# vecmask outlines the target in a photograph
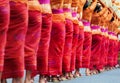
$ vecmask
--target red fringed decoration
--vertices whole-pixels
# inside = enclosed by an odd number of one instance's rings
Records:
[[[89,69],[99,69],[99,66],[98,68],[100,61],[99,63],[101,56],[100,58],[101,52],[101,45],[102,41],[101,43],[102,39],[102,36],[99,34],[93,34],[92,37],[92,42],[91,55],[90,66],[92,67]]]
[[[40,75],[46,75],[48,72],[48,54],[49,50],[50,36],[52,25],[52,14],[46,13],[47,14],[42,14],[42,24],[41,37],[38,50],[37,55],[37,70]]]
[[[72,44],[73,34],[73,24],[72,20],[68,19],[66,19],[66,29],[65,42],[64,48],[63,61],[62,65],[63,69],[62,67],[63,70],[61,71],[66,72],[70,72],[70,68],[71,58]]]
[[[25,41],[25,69],[27,70],[31,70],[32,71],[37,69],[36,56],[39,42],[41,33],[41,12],[37,10],[30,10],[29,8],[29,17],[28,24],[28,28]]]
[[[78,69],[82,67],[82,60],[83,52],[83,48],[84,34],[84,29],[82,24],[79,28],[78,42],[76,52],[76,61],[75,59],[76,63],[76,66],[75,64],[76,69]]]
[[[75,70],[76,56],[76,51],[78,42],[79,32],[79,27],[80,29],[79,24],[75,23],[73,23],[73,34],[72,47],[72,51],[71,60],[71,64],[70,71],[74,71]]]
[[[90,23],[88,22],[83,22],[84,26],[84,31],[85,29],[84,33],[84,37],[83,50],[82,63],[82,68],[89,68],[90,64],[91,50],[92,38],[92,34],[90,28]],[[87,29],[86,30],[86,28],[87,28]]]
[[[9,17],[10,13],[9,4],[9,0],[0,0],[0,72],[4,71],[3,70],[4,60],[4,56],[5,54],[4,55],[6,41],[7,32],[9,23]]]
[[[48,63],[48,74],[51,75],[61,75],[62,73],[62,60],[64,48],[65,38],[65,19],[63,14],[53,14],[52,28],[51,35],[50,46],[49,50]]]
[[[10,23],[9,28],[7,34],[7,42],[5,52],[5,58],[4,67],[3,74],[2,78],[12,78],[23,77],[24,73],[24,51],[25,35],[27,30],[28,18],[28,12],[26,3],[16,2],[10,1]]]

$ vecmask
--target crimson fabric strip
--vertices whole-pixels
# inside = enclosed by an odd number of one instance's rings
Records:
[[[70,70],[73,71],[75,70],[76,56],[76,51],[78,42],[79,32],[79,24],[75,23],[73,23],[73,36],[72,47],[71,60],[71,66]]]
[[[51,75],[61,75],[62,73],[62,61],[64,48],[65,38],[65,22],[64,15],[60,12],[61,13],[53,14],[52,28],[51,35],[50,45],[49,49],[48,64],[48,74]]]
[[[9,22],[10,14],[9,1],[10,0],[0,0],[0,72],[4,71],[3,70],[4,60],[5,50],[6,40],[7,42],[6,37],[7,39],[6,35],[7,37],[7,33]]]
[[[84,32],[84,38],[83,51],[82,64],[82,68],[89,68],[90,64],[91,50],[92,39],[92,35],[91,32]]]
[[[84,38],[83,51],[82,64],[82,68],[89,68],[90,64],[91,51],[92,37],[92,33],[90,32],[84,32]]]
[[[83,49],[82,63],[82,68],[89,68],[90,64],[91,51],[92,41],[92,35],[90,27],[90,23],[88,22],[83,21],[84,27],[84,36]],[[88,30],[89,30],[89,31],[88,32]]]
[[[109,39],[109,50],[107,59],[108,63],[107,61],[107,66],[113,67],[114,63],[113,65],[114,59],[113,60],[114,53],[114,49],[113,51],[114,45],[114,40],[113,39]]]
[[[107,60],[109,49],[109,37],[104,37],[106,38],[102,40],[105,41],[105,45],[104,50],[105,48],[105,52],[104,55],[105,53],[104,57],[105,56],[103,65],[107,66]],[[102,51],[102,50],[101,49],[101,51]]]
[[[65,39],[64,52],[63,57],[62,68],[63,70],[61,71],[66,72],[70,72],[70,68],[71,58],[72,46],[73,32],[73,24],[72,20],[66,18],[66,22],[65,27],[66,31],[65,35]]]
[[[36,57],[39,43],[41,34],[41,23],[42,21],[41,16],[41,12],[36,10],[29,10],[28,13],[29,13],[28,28],[25,41],[25,69],[27,70],[31,70],[32,71],[37,69],[37,62],[36,59],[37,61]]]
[[[75,59],[76,63],[76,66],[75,64],[76,69],[78,69],[82,67],[82,59],[83,53],[83,49],[84,35],[84,29],[82,25],[79,27],[79,29],[78,42],[76,52],[76,61]]]
[[[103,69],[103,68],[105,65],[105,60],[107,56],[106,55],[107,51],[106,53],[106,48],[108,48],[104,46],[106,46],[106,38],[103,34],[102,36],[102,40],[100,53],[100,57],[99,62],[100,62],[98,66],[99,66],[99,69]]]
[[[118,61],[118,41],[116,40],[114,40],[114,45],[115,43],[114,47],[115,45],[114,50],[115,53],[114,54],[114,63],[113,63],[115,67],[117,65]]]
[[[20,3],[19,1],[19,3],[11,1],[10,2],[10,23],[9,28],[7,34],[7,42],[5,51],[5,55],[4,68],[2,78],[12,78],[23,77],[24,73],[24,50],[25,36],[27,31],[28,17],[28,12],[26,3]]]
[[[42,24],[41,37],[38,49],[37,56],[37,70],[40,75],[44,75],[48,74],[48,58],[49,48],[50,40],[52,25],[52,14],[47,13],[43,13],[42,16]]]
[[[99,67],[98,67],[100,62],[101,54],[101,48],[102,40],[102,36],[99,34],[93,34],[92,37],[92,44],[91,53],[90,66],[91,66],[90,69],[99,69]]]

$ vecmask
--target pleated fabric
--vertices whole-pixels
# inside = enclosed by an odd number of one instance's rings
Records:
[[[72,47],[71,60],[71,62],[70,71],[74,71],[75,70],[76,60],[76,51],[78,42],[79,32],[79,28],[80,28],[78,23],[73,22],[73,34]]]
[[[101,46],[102,50],[101,48],[100,58],[99,69],[103,69],[103,67],[105,63],[105,37],[106,36],[102,35],[102,41]]]
[[[39,2],[36,0],[37,1],[32,0],[34,1],[28,1],[29,10],[28,11],[28,16],[29,14],[28,19],[28,27],[25,39],[25,69],[31,71],[29,70],[33,71],[37,69],[37,61],[36,57],[39,43],[41,34],[41,24],[42,20],[41,15],[41,11]]]
[[[120,52],[120,41],[118,41],[118,49]]]
[[[113,65],[116,66],[118,62],[118,39],[116,35],[114,35],[115,39],[114,40],[114,60]]]
[[[100,60],[101,56],[101,47],[102,41],[102,37],[100,33],[98,33],[98,30],[100,30],[100,26],[91,26],[91,27],[94,32],[95,29],[97,33],[93,34],[92,35],[92,41],[91,54],[90,64],[90,68],[91,70],[95,69],[99,69]]]
[[[10,23],[9,28],[7,34],[7,41],[5,51],[5,55],[4,68],[2,78],[12,78],[23,77],[24,73],[24,51],[25,37],[27,29],[28,19],[28,14],[27,3],[26,5],[27,1],[25,3],[25,0],[24,0],[24,4],[22,1],[17,0],[13,0],[11,1],[10,2]]]
[[[98,66],[98,68],[99,70],[104,68],[106,66],[107,62],[108,51],[109,47],[108,36],[105,34],[108,34],[107,30],[105,28],[101,28],[101,30],[102,36],[101,34],[102,38],[101,49],[100,54],[100,58],[99,62],[100,62]]]
[[[48,13],[42,13],[42,24],[41,37],[38,50],[37,55],[37,70],[40,75],[46,75],[48,72],[48,59],[49,47],[51,34],[52,24],[52,14]]]
[[[4,71],[3,70],[4,62],[5,48],[6,43],[7,33],[9,23],[10,15],[9,1],[10,0],[0,0],[0,72]]]
[[[105,55],[104,58],[105,56],[104,61],[103,65],[106,66],[107,66],[107,60],[109,49],[109,37],[107,36],[104,37],[106,38],[102,40],[105,41],[105,45],[104,50],[105,48]],[[107,33],[108,35],[108,32]],[[101,49],[101,51],[102,51],[102,50]]]
[[[83,50],[82,63],[82,68],[89,68],[90,64],[91,51],[92,39],[92,35],[90,25],[90,23],[88,22],[83,21],[84,27],[84,37]]]
[[[65,39],[65,18],[63,13],[61,12],[64,10],[53,10],[53,14],[52,25],[51,37],[50,42],[49,52],[48,61],[48,75],[61,75],[62,73],[62,61],[64,49]]]
[[[78,42],[76,50],[76,58],[75,62],[76,60],[75,65],[76,63],[75,68],[78,69],[82,67],[82,59],[83,53],[83,49],[84,35],[84,27],[82,21],[78,21],[80,22],[79,31],[78,38]]]
[[[63,56],[62,69],[63,72],[70,72],[70,67],[71,63],[70,65],[71,61],[71,58],[72,46],[73,32],[73,23],[71,19],[66,18],[66,22],[65,27],[66,31],[65,35],[65,39],[64,52]]]
[[[107,66],[112,67],[113,67],[114,63],[113,65],[114,60],[113,56],[114,58],[114,41],[112,37],[113,36],[111,31],[110,33],[109,31],[109,48],[107,60]]]

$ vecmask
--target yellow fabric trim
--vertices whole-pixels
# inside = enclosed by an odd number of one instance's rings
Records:
[[[31,10],[36,10],[41,11],[41,7],[38,1],[39,0],[35,0],[33,1],[28,1],[28,9]]]
[[[71,19],[72,21],[72,16],[71,12],[65,12],[64,14],[65,18]]]
[[[71,8],[71,3],[67,2],[70,4],[63,4],[63,8]]]
[[[27,5],[28,0],[9,0],[15,2],[26,3]]]
[[[64,0],[50,0],[51,5],[52,9],[59,9],[63,8],[63,6]]]
[[[84,31],[87,32],[91,32],[91,30],[90,26],[84,26]]]
[[[65,18],[64,14],[53,14],[52,22],[53,21],[54,21],[57,22],[55,21],[61,22],[65,22]]]
[[[72,4],[72,0],[64,0],[64,4]]]
[[[52,13],[50,4],[41,4],[42,13]]]
[[[72,21],[74,22],[72,23],[79,24],[79,20],[78,19],[73,17]]]
[[[78,7],[79,1],[80,0],[72,0],[72,7]]]
[[[84,28],[84,26],[82,22],[83,21],[79,21],[79,24],[80,28]]]
[[[101,35],[102,34],[100,29],[94,29],[96,30],[92,30],[92,34],[100,34]]]

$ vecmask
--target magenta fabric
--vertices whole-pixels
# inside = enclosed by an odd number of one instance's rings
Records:
[[[69,8],[63,8],[63,11],[66,12],[71,12],[71,9]]]
[[[59,14],[63,13],[63,9],[52,9],[52,13],[55,14]]]
[[[83,22],[84,26],[90,26],[90,22],[84,21]]]
[[[92,31],[93,30],[98,29],[101,27],[99,26],[91,26]]]
[[[72,17],[76,17],[77,16],[77,12],[72,12]]]
[[[50,4],[50,0],[39,0],[40,4]]]

